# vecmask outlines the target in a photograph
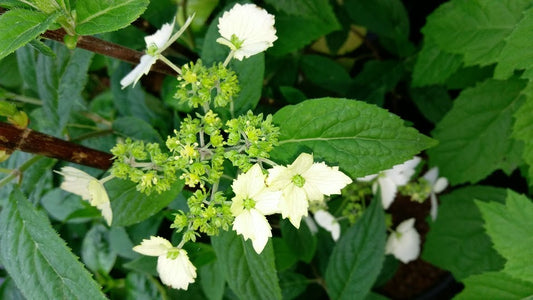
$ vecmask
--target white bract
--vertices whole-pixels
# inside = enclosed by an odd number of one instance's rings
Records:
[[[374,193],[377,193],[377,188],[379,185],[381,196],[382,204],[385,209],[388,209],[396,196],[398,187],[407,184],[412,175],[415,173],[415,169],[421,160],[420,157],[416,157],[403,163],[395,166],[388,170],[383,171],[377,174],[365,176],[356,180],[366,182],[378,179],[373,184],[372,188]]]
[[[111,225],[112,221],[112,213],[109,198],[103,184],[104,180],[99,180],[84,172],[75,168],[67,166],[62,168],[58,173],[64,176],[64,180],[59,187],[64,190],[80,196],[87,201],[93,206],[97,207],[101,212],[108,225]]]
[[[404,221],[397,226],[396,230],[389,235],[386,245],[386,254],[392,254],[398,259],[404,263],[407,263],[411,261],[416,259],[419,255],[420,251],[420,238],[419,234],[414,227],[415,219],[411,218]]]
[[[434,167],[427,171],[427,173],[422,177],[427,180],[431,187],[430,199],[431,201],[431,207],[430,214],[433,220],[437,218],[438,206],[436,194],[442,192],[448,185],[448,180],[444,177],[438,177],[439,173],[438,167]]]
[[[232,186],[235,196],[232,200],[231,211],[235,219],[233,225],[233,229],[239,234],[243,235],[245,240],[250,239],[254,249],[258,254],[261,253],[272,234],[270,225],[265,216],[270,214],[279,213],[279,204],[281,196],[281,191],[273,191],[266,187],[265,182],[265,177],[260,166],[256,163],[248,172],[239,175],[234,181]]]
[[[301,153],[298,157],[290,166],[276,166],[269,170],[269,175],[267,179],[267,185],[274,189],[283,191],[283,196],[279,206],[283,218],[289,218],[290,222],[298,229],[302,218],[308,214],[309,201],[323,201],[325,195],[340,194],[342,189],[353,181],[338,169],[338,167],[330,167],[323,163],[313,163],[313,155],[305,153]]]
[[[340,225],[334,216],[329,213],[328,211],[324,210],[319,210],[314,213],[314,218],[317,224],[326,230],[330,232],[334,241],[338,240],[340,236],[340,229],[341,231]]]
[[[144,239],[140,245],[133,247],[133,250],[144,255],[158,257],[157,270],[160,278],[163,283],[173,288],[187,290],[189,284],[193,283],[197,275],[195,266],[190,261],[187,253],[185,250],[175,247],[167,240],[161,237],[151,236],[150,239]]]
[[[178,39],[191,22],[193,17],[189,17],[186,21],[182,28],[171,37],[175,22],[165,24],[158,30],[155,33],[144,38],[146,45],[146,53],[141,57],[138,65],[119,82],[123,89],[131,84],[135,85],[141,77],[149,72],[152,66],[158,59],[162,59],[161,53],[175,41]]]
[[[218,43],[228,46],[231,50],[235,58],[239,60],[252,56],[263,51],[272,46],[274,41],[277,40],[276,31],[274,27],[274,16],[270,14],[265,10],[253,4],[236,4],[233,8],[223,14],[219,21],[218,27],[219,32],[222,37],[217,39]]]

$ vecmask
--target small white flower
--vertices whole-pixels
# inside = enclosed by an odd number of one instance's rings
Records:
[[[232,200],[231,211],[235,219],[233,225],[233,229],[239,234],[243,235],[245,240],[250,239],[255,251],[260,254],[268,241],[268,238],[272,236],[270,225],[265,216],[270,214],[279,213],[279,203],[281,196],[281,191],[273,191],[266,187],[265,182],[266,175],[263,174],[260,166],[256,163],[248,172],[239,175],[233,182],[232,186],[235,196]]]
[[[120,83],[123,89],[131,84],[135,85],[142,76],[147,74],[150,70],[152,65],[161,57],[161,53],[171,44],[178,39],[191,22],[193,17],[189,17],[179,31],[171,37],[175,22],[165,24],[158,30],[155,33],[144,38],[146,45],[146,53],[140,59],[140,63],[121,80]]]
[[[396,230],[389,235],[386,245],[386,254],[392,254],[398,259],[404,263],[407,263],[411,261],[416,259],[419,255],[420,251],[420,237],[418,233],[414,227],[415,219],[411,218],[404,221],[397,226]]]
[[[267,179],[267,185],[274,189],[283,191],[283,197],[280,203],[280,208],[283,218],[288,218],[295,227],[299,228],[301,218],[308,215],[309,201],[323,201],[325,195],[340,194],[342,189],[353,181],[338,169],[338,167],[330,167],[323,163],[313,163],[313,155],[305,153],[301,153],[298,157],[290,166],[276,166],[269,170],[269,175]]]
[[[133,250],[144,255],[158,257],[157,270],[160,278],[163,283],[173,288],[187,290],[189,284],[193,283],[197,275],[195,266],[190,261],[187,252],[183,249],[175,247],[167,240],[161,237],[151,236],[150,239],[144,239],[140,245],[133,247]]]
[[[317,224],[326,230],[330,232],[334,241],[338,240],[340,236],[340,229],[341,231],[340,225],[334,216],[329,213],[328,211],[324,210],[319,210],[314,213],[314,218]]]
[[[421,160],[420,157],[416,157],[403,163],[395,166],[392,168],[373,175],[369,175],[356,180],[365,182],[372,181],[377,178],[372,187],[374,194],[377,190],[378,185],[379,186],[382,200],[382,204],[385,209],[388,209],[396,197],[397,192],[397,188],[406,184],[407,184],[412,175],[415,173],[415,169]]]
[[[436,220],[438,209],[438,204],[436,195],[444,190],[448,185],[448,180],[444,177],[438,177],[439,173],[438,167],[434,167],[427,171],[427,173],[422,177],[427,180],[431,187],[430,199],[431,201],[431,208],[430,213],[432,220]]]
[[[218,43],[228,46],[234,53],[234,57],[239,60],[252,56],[263,51],[272,46],[274,41],[277,40],[276,31],[274,27],[274,16],[270,14],[265,10],[253,4],[236,4],[233,8],[223,14],[219,21],[218,28],[222,37],[217,39]]]
[[[112,213],[109,198],[103,184],[104,180],[99,180],[84,172],[75,168],[67,166],[62,168],[60,172],[56,172],[64,176],[64,180],[59,187],[64,190],[80,196],[87,201],[93,206],[97,207],[101,212],[108,225],[111,225],[112,221]]]

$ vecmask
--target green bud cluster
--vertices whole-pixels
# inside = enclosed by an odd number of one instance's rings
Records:
[[[425,178],[421,177],[415,182],[411,182],[401,187],[399,187],[399,191],[402,195],[410,197],[412,201],[421,203],[425,201],[430,196],[432,188],[431,185]]]
[[[202,64],[201,59],[195,63],[191,62],[182,67],[182,75],[177,79],[180,81],[179,88],[174,97],[183,103],[189,103],[193,108],[203,107],[206,112],[211,103],[215,107],[224,107],[231,103],[236,96],[240,91],[237,77],[234,71],[228,69],[221,63],[216,64],[208,68]]]
[[[197,232],[201,232],[211,236],[218,235],[220,229],[228,230],[233,220],[229,204],[221,191],[210,195],[203,190],[197,190],[187,201],[189,212],[180,211],[176,216],[171,228],[175,228],[179,232],[183,232],[183,237],[185,241],[195,241],[198,234]]]
[[[262,158],[269,158],[269,154],[278,143],[279,133],[279,128],[272,124],[272,116],[268,115],[264,121],[263,114],[255,115],[249,110],[247,114],[234,119],[229,120],[226,124],[225,132],[227,132],[228,136],[226,144],[230,146],[225,153],[225,157],[229,159],[233,164],[245,172],[254,164],[252,162]]]
[[[111,169],[111,174],[116,177],[123,179],[128,179],[137,184],[137,190],[148,195],[155,191],[159,193],[168,190],[177,179],[176,174],[177,170],[175,166],[168,163],[169,159],[169,155],[161,151],[159,144],[153,143],[145,143],[141,141],[133,141],[127,138],[124,143],[120,143],[111,149],[113,155],[115,160]]]
[[[342,197],[344,201],[343,209],[341,214],[348,220],[350,224],[354,224],[362,215],[366,207],[366,200],[372,195],[372,191],[371,187],[368,183],[360,182],[355,182],[345,187],[342,191]]]

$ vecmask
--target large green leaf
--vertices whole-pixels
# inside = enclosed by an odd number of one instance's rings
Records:
[[[502,272],[490,272],[472,276],[463,281],[465,285],[465,289],[453,299],[460,300],[481,300],[492,299],[505,300],[526,299],[526,297],[533,295],[533,284],[529,282],[525,282],[510,276]]]
[[[76,3],[76,11],[77,15],[76,22],[76,32],[81,35],[89,35],[106,32],[114,31],[127,26],[141,15],[146,8],[149,2],[148,0],[78,0]]]
[[[15,188],[9,199],[8,204],[4,207],[0,216],[0,254],[5,268],[9,273],[22,293],[29,299],[105,299],[100,288],[52,227],[49,221],[43,213],[35,209],[19,190]]]
[[[223,299],[224,292],[226,284],[225,273],[221,262],[217,260],[209,264],[203,266],[199,268],[199,274],[200,282],[203,292],[207,296],[209,300],[219,300]]]
[[[270,240],[260,254],[257,254],[253,248],[250,240],[244,241],[242,237],[231,230],[222,232],[219,236],[212,237],[212,244],[217,256],[218,261],[221,263],[228,283],[230,287],[240,299],[264,299],[268,300],[281,299],[281,292],[275,267],[273,248]]]
[[[469,276],[488,271],[497,271],[503,267],[504,260],[493,248],[490,240],[483,227],[483,219],[474,201],[476,199],[485,203],[503,203],[506,196],[506,190],[485,186],[470,186],[454,191],[450,194],[440,197],[441,203],[438,209],[438,216],[435,222],[431,224],[430,230],[426,238],[422,255],[423,259],[436,266],[450,271],[456,279],[461,280]]]
[[[278,40],[275,41],[273,47],[269,52],[280,56],[296,50],[310,43],[314,40],[335,30],[341,29],[340,25],[328,0],[310,0],[306,1],[278,0],[267,0],[266,2],[276,8],[277,12],[275,15],[275,27],[277,31]]]
[[[486,231],[494,244],[494,248],[507,260],[504,268],[504,272],[516,278],[533,282],[533,269],[531,265],[531,249],[533,249],[533,203],[527,197],[508,190],[506,201],[505,205],[500,203],[491,202],[491,203],[476,202],[484,218]]]
[[[451,108],[453,103],[448,93],[447,89],[441,86],[426,86],[428,87],[414,88],[410,89],[409,93],[413,102],[417,107],[425,118],[429,121],[433,123],[438,123]]]
[[[514,155],[519,145],[511,139],[512,119],[513,114],[519,107],[522,101],[521,92],[525,86],[525,81],[515,79],[506,81],[499,81],[491,79],[463,91],[455,101],[451,110],[437,125],[433,133],[434,138],[440,141],[438,146],[428,151],[431,165],[439,166],[442,176],[447,177],[451,184],[470,182],[474,183],[484,178],[495,170],[500,169],[508,171],[513,169],[512,164],[518,160]]]
[[[325,276],[325,280],[328,288],[328,293],[332,299],[363,299],[370,291],[380,272],[384,258],[386,233],[385,217],[381,202],[374,199],[362,216],[356,223],[344,233],[334,249],[329,261]]]
[[[106,189],[111,200],[111,205],[113,213],[113,225],[121,226],[125,226],[138,223],[157,213],[175,199],[181,191],[185,183],[180,180],[173,185],[170,190],[163,192],[159,194],[155,192],[148,196],[136,190],[136,184],[130,181],[115,179],[105,184]]]
[[[513,116],[515,120],[512,131],[512,137],[523,142],[524,146],[522,157],[527,165],[529,166],[528,177],[529,185],[533,185],[533,84],[530,82],[523,93],[526,97],[526,100]]]
[[[323,98],[306,101],[297,105],[287,106],[277,112],[272,120],[280,127],[280,144],[271,153],[272,159],[281,163],[288,163],[293,161],[299,153],[304,152],[314,153],[316,160],[325,160],[331,165],[338,165],[353,178],[374,174],[410,159],[416,154],[425,149],[434,145],[435,141],[419,133],[415,129],[405,127],[402,120],[398,117],[376,106],[359,101],[346,99]]]
[[[462,63],[462,57],[461,55],[449,53],[441,50],[431,38],[426,36],[423,46],[417,57],[417,59],[413,70],[412,77],[413,78],[412,85],[413,87],[417,87],[436,84],[444,84],[451,75],[461,67]]]
[[[43,13],[35,11],[23,9],[13,9],[6,12],[0,16],[0,60],[17,49],[28,43],[35,38],[48,29],[57,17],[57,14],[47,15]]]
[[[317,248],[317,237],[311,231],[305,222],[301,222],[299,230],[297,229],[290,223],[288,219],[285,219],[280,222],[281,231],[283,239],[291,250],[293,254],[306,263],[310,263],[314,256],[315,252]]]
[[[531,1],[527,0],[453,0],[441,6],[428,17],[426,25],[422,30],[424,34],[434,40],[440,48],[450,53],[463,54],[465,63],[469,65],[479,64],[488,65],[497,62],[501,52],[505,45],[505,40],[512,32],[522,17],[522,12],[531,5]]]

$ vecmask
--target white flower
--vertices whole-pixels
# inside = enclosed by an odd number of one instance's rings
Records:
[[[378,180],[373,183],[373,191],[376,192],[379,184],[381,194],[382,204],[385,209],[388,209],[396,196],[397,188],[406,184],[407,184],[412,175],[415,173],[415,169],[421,160],[420,157],[416,157],[403,163],[395,166],[388,170],[383,171],[377,174],[371,175],[356,179],[359,181],[367,182],[376,179]]]
[[[186,251],[182,249],[175,247],[167,240],[161,237],[151,236],[150,239],[144,239],[140,245],[133,247],[133,250],[144,255],[158,257],[157,270],[160,278],[163,283],[173,288],[187,290],[189,284],[194,282],[197,275],[195,266],[190,261]]]
[[[334,241],[338,240],[340,236],[340,225],[334,216],[329,213],[328,211],[324,210],[319,210],[314,213],[314,218],[317,224],[326,230],[330,232]]]
[[[101,212],[108,225],[111,225],[112,221],[112,213],[109,198],[103,184],[105,180],[99,180],[84,172],[75,168],[67,166],[62,168],[60,172],[56,172],[64,176],[64,181],[61,183],[60,188],[66,191],[79,195],[93,206],[97,207]]]
[[[283,218],[288,218],[295,227],[299,228],[301,218],[308,215],[309,201],[323,201],[324,195],[340,194],[342,189],[353,181],[338,169],[338,167],[330,167],[323,163],[313,163],[313,155],[305,153],[301,153],[298,157],[290,166],[276,166],[269,170],[269,175],[267,179],[267,185],[283,192],[283,197],[280,203],[280,208]]]
[[[231,211],[235,218],[233,225],[233,229],[239,234],[243,235],[245,240],[250,239],[254,249],[259,255],[272,235],[270,225],[265,216],[270,214],[279,213],[279,203],[281,196],[281,191],[273,191],[266,187],[265,182],[266,175],[263,174],[260,166],[256,163],[248,172],[239,175],[232,185],[235,196],[232,200]]]
[[[418,233],[414,227],[415,219],[411,218],[404,221],[397,226],[396,231],[392,232],[389,236],[386,245],[386,254],[392,254],[398,259],[404,263],[407,263],[411,261],[416,259],[419,255],[420,251],[420,237]]]
[[[179,31],[171,37],[174,26],[174,22],[165,24],[153,34],[145,37],[144,39],[147,47],[146,52],[140,59],[140,63],[121,80],[120,83],[123,89],[131,84],[135,85],[142,76],[147,74],[150,70],[152,65],[159,59],[162,58],[161,53],[171,44],[178,39],[191,22],[193,17],[189,17]]]
[[[448,185],[448,180],[444,177],[438,177],[439,172],[438,167],[434,167],[427,171],[427,173],[422,177],[427,180],[431,187],[430,199],[431,201],[431,207],[430,214],[433,220],[437,218],[438,206],[436,194],[442,192]]]
[[[219,21],[218,28],[222,37],[217,39],[218,43],[228,46],[234,53],[234,57],[239,60],[252,56],[263,51],[272,46],[274,41],[277,40],[276,31],[274,27],[274,16],[270,14],[265,10],[253,4],[236,4],[233,8],[223,14]]]

